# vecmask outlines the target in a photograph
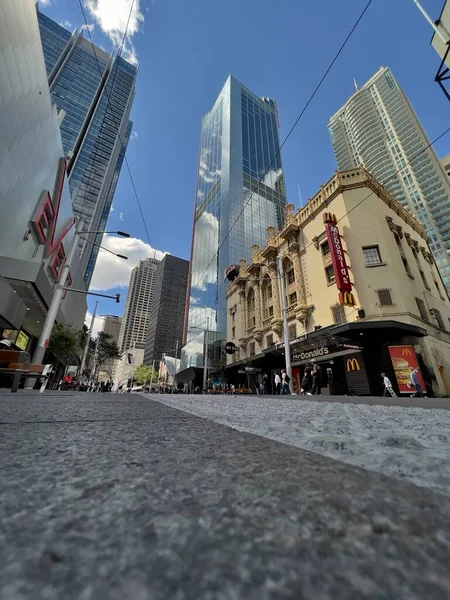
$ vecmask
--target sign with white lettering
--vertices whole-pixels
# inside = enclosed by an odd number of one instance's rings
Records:
[[[355,306],[355,301],[352,292],[352,287],[349,270],[346,261],[344,250],[342,246],[341,238],[337,224],[337,220],[335,215],[327,212],[323,215],[331,257],[335,278],[336,284],[339,291],[339,304],[344,305]]]

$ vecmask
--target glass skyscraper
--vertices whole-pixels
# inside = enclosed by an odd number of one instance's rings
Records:
[[[428,146],[430,142],[420,122],[407,98],[389,69],[383,66],[365,85],[358,89],[348,101],[330,120],[329,130],[339,169],[351,169],[361,164],[374,174],[381,183],[385,184],[389,191],[415,214],[424,226],[429,237],[429,245],[446,286],[450,290],[450,183],[444,169],[433,148]]]
[[[252,244],[264,245],[267,238],[267,227],[272,225],[278,228],[283,224],[286,199],[284,176],[280,152],[277,104],[271,99],[258,97],[235,78],[230,75],[211,111],[205,115],[202,122],[191,260],[190,289],[185,326],[185,339],[196,347],[194,363],[198,366],[203,353],[199,329],[226,333],[226,285],[223,274],[228,266],[238,263],[241,258],[250,259]],[[182,369],[192,363],[188,357],[189,351],[188,347],[182,355]]]
[[[84,219],[86,230],[99,230],[105,227],[110,210],[132,128],[132,123],[129,118],[134,97],[137,68],[117,56],[108,54],[83,37],[82,30],[78,29],[71,33],[38,10],[41,38],[51,95],[61,114],[60,127],[64,150],[67,157],[67,166],[74,213]],[[99,249],[94,243],[100,243],[102,235],[80,240],[82,251],[81,257],[85,284],[89,286]]]

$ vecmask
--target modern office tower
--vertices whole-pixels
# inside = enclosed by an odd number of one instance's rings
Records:
[[[167,254],[160,263],[157,269],[152,306],[150,312],[148,333],[144,357],[144,364],[150,365],[154,362],[158,366],[163,354],[175,357],[175,354],[180,355],[182,341],[188,276],[189,270],[189,261]]]
[[[122,353],[132,347],[140,348],[144,348],[148,331],[149,315],[154,294],[154,288],[156,272],[160,261],[152,258],[148,258],[140,261],[138,265],[132,270],[124,314],[122,318],[118,344],[120,352]]]
[[[81,27],[71,33],[57,23],[38,11],[41,38],[51,96],[59,111],[61,135],[66,156],[70,190],[75,214],[83,218],[85,222],[85,231],[102,230],[106,224],[132,127],[129,117],[134,98],[137,68],[114,54],[110,55],[84,37]],[[85,285],[89,286],[97,257],[102,234],[88,236],[87,240],[82,241],[82,262]]]
[[[450,290],[450,182],[433,148],[429,146],[430,142],[405,94],[388,68],[382,67],[365,85],[358,89],[347,102],[330,120],[329,129],[339,169],[351,169],[359,165],[365,166],[397,198],[415,214],[424,226],[429,238],[429,245],[446,286]]]
[[[276,102],[268,98],[260,98],[230,75],[212,109],[204,116],[202,123],[190,271],[189,292],[185,322],[184,339],[188,340],[199,336],[199,330],[209,329],[213,331],[226,332],[226,288],[224,273],[227,267],[243,258],[250,259],[252,244],[265,245],[268,226],[282,227],[286,200],[284,176],[280,151],[278,114]]]

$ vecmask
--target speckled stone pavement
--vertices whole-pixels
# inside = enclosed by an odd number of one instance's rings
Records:
[[[0,600],[39,599],[215,600],[386,599],[448,599],[450,594],[450,511],[446,497],[426,489],[248,433],[240,432],[136,395],[90,395],[0,396]]]

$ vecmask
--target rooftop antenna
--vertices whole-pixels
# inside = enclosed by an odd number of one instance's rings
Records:
[[[360,89],[357,83],[355,78],[353,78],[354,85],[357,92]]]
[[[421,5],[418,0],[413,0],[413,1],[416,5],[422,14],[440,38],[444,44],[448,44],[449,42],[448,36],[447,34],[447,39],[444,35],[441,30],[438,26],[439,22],[434,22]]]

